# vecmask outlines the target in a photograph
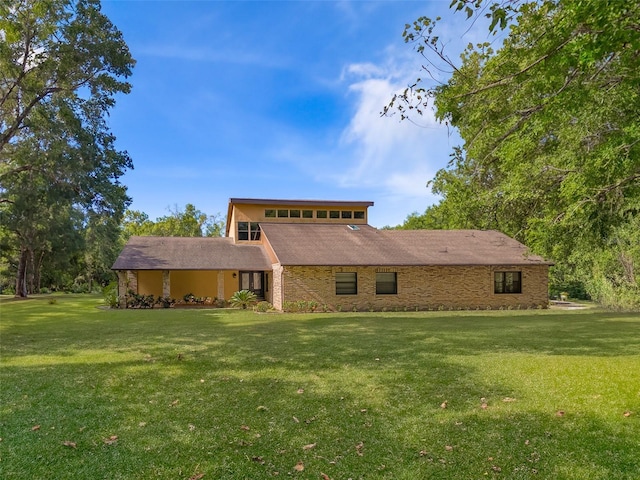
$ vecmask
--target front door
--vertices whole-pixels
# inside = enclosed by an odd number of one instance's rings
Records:
[[[264,272],[260,271],[245,271],[240,273],[240,290],[248,290],[253,292],[260,300],[264,299]]]

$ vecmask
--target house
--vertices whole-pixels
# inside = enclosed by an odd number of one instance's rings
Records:
[[[286,301],[314,301],[330,310],[431,309],[467,309],[544,307],[548,306],[548,271],[551,263],[538,256],[530,254],[524,245],[497,231],[471,230],[379,230],[368,225],[368,209],[374,202],[258,199],[231,198],[229,202],[225,238],[131,237],[113,266],[119,277],[119,294],[122,300],[127,291],[181,299],[187,293],[202,297],[229,299],[235,291],[248,289],[281,311]]]

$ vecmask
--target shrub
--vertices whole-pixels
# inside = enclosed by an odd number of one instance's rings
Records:
[[[131,290],[129,290],[127,297],[127,307],[132,308],[153,308],[155,303],[155,299],[153,295],[138,294]]]
[[[117,282],[113,281],[103,288],[103,291],[102,291],[105,304],[112,308],[117,308],[119,304],[118,293],[118,286]]]
[[[191,303],[196,303],[196,297],[192,293],[188,293],[183,296],[183,299],[184,303],[190,304]]]
[[[161,296],[160,298],[159,296],[155,303],[162,306],[164,308],[169,308],[173,306],[176,302],[175,298]]]
[[[254,307],[254,311],[262,313],[273,310],[273,305],[270,303],[266,301],[262,301],[257,303]]]
[[[256,295],[252,291],[246,290],[241,290],[234,293],[230,299],[231,306],[235,307],[239,307],[243,309],[247,309],[247,307],[251,306],[257,303],[257,299]]]

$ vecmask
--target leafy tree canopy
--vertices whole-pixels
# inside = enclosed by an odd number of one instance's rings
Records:
[[[189,203],[182,211],[175,205],[168,215],[158,218],[154,221],[150,220],[146,213],[134,210],[127,210],[122,225],[122,234],[125,240],[132,236],[163,236],[186,237],[217,237],[222,236],[224,229],[224,221],[220,219],[220,214],[209,215],[197,209],[194,205]]]
[[[106,123],[109,111],[115,105],[115,94],[129,92],[130,84],[126,82],[134,63],[120,32],[101,11],[99,0],[10,0],[0,3],[0,149],[0,217],[5,227],[2,232],[3,257],[16,276],[16,293],[23,296],[37,289],[42,267],[50,256],[64,256],[53,240],[65,219],[80,217],[71,229],[83,239],[76,246],[86,241],[93,254],[86,258],[92,272],[105,271],[105,251],[93,243],[112,238],[129,199],[119,179],[132,162],[127,153],[116,149],[115,140]]]
[[[464,143],[454,150],[448,167],[439,171],[429,185],[443,200],[425,213],[424,223],[445,228],[486,228],[503,230],[557,263],[554,280],[556,286],[581,283],[592,297],[608,305],[634,308],[640,306],[640,279],[636,273],[640,263],[640,139],[640,4],[634,2],[587,0],[504,1],[496,2],[454,0],[451,5],[471,17],[486,15],[490,20],[489,30],[505,38],[501,46],[495,49],[490,43],[469,45],[454,63],[437,35],[439,19],[421,18],[405,29],[405,38],[425,59],[425,71],[435,78],[437,69],[451,72],[447,82],[431,87],[421,80],[393,99],[385,113],[399,112],[402,119],[434,109],[437,118],[458,130]]]

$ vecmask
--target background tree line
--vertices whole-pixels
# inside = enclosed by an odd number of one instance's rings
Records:
[[[192,204],[187,204],[183,210],[174,205],[167,215],[151,220],[146,213],[135,210],[126,210],[119,225],[109,219],[101,223],[94,219],[88,219],[80,209],[71,209],[58,210],[55,206],[48,209],[50,221],[40,227],[44,242],[41,248],[34,251],[27,264],[27,294],[55,291],[66,291],[79,293],[99,290],[115,279],[111,267],[129,237],[134,235],[159,236],[217,237],[224,235],[224,223],[219,214],[209,215],[199,210]],[[15,293],[16,279],[19,269],[20,250],[12,242],[12,237],[3,229],[0,233],[0,288],[3,293]]]
[[[464,143],[453,150],[448,167],[440,170],[428,185],[442,200],[421,214],[411,214],[400,228],[476,228],[501,230],[528,245],[532,251],[557,263],[552,270],[552,289],[590,297],[609,307],[640,308],[640,95],[640,4],[636,2],[585,0],[502,1],[454,0],[450,6],[476,21],[487,16],[489,32],[505,38],[498,48],[489,43],[468,46],[457,61],[452,60],[438,34],[440,20],[423,17],[405,28],[404,37],[423,56],[426,75],[437,79],[442,71],[448,72],[448,80],[431,87],[421,80],[394,97],[384,112],[405,119],[434,109],[437,119],[457,129]]]

